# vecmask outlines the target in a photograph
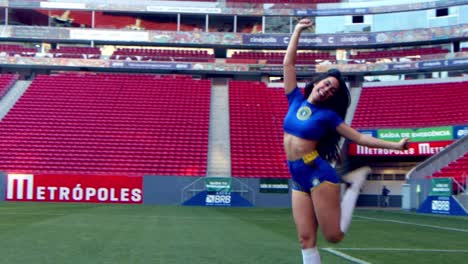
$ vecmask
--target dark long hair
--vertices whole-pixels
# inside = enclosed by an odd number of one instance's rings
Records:
[[[350,94],[345,82],[342,76],[340,71],[336,69],[330,69],[329,71],[319,76],[305,86],[304,96],[307,99],[311,93],[313,88],[315,84],[328,77],[334,77],[338,80],[339,84],[338,90],[333,96],[329,98],[325,101],[320,103],[319,105],[325,108],[332,110],[339,116],[344,120],[346,116],[347,110],[350,104]],[[339,148],[338,143],[341,137],[335,130],[334,130],[322,137],[317,145],[317,149],[321,157],[328,161],[339,161]]]

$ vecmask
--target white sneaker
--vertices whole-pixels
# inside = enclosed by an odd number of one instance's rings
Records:
[[[372,171],[370,167],[366,166],[355,170],[348,173],[342,177],[342,180],[350,184],[351,184],[351,188],[353,188],[357,190],[360,190],[365,181],[366,181],[367,177],[371,172]]]

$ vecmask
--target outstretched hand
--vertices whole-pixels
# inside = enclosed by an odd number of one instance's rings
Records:
[[[409,147],[409,140],[411,139],[407,138],[405,138],[401,139],[398,143],[398,147],[399,145],[398,149],[401,150],[407,150]]]
[[[311,20],[309,19],[302,19],[296,24],[295,29],[298,30],[302,30],[306,28],[311,27],[313,24]]]

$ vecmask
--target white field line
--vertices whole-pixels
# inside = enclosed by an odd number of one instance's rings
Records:
[[[468,253],[468,250],[456,249],[427,249],[407,248],[333,248],[334,250],[351,251],[398,251],[419,252],[431,252],[450,253]]]
[[[369,262],[367,262],[360,259],[358,259],[346,254],[335,249],[329,248],[321,248],[321,249],[339,257],[343,258],[353,263],[360,264],[372,264]]]
[[[452,228],[440,226],[432,225],[421,224],[410,222],[396,220],[386,219],[377,218],[360,216],[355,216],[353,217],[364,219],[376,221],[387,222],[395,223],[400,224],[412,225],[421,227],[425,227],[437,229],[452,231],[468,233],[468,229]]]
[[[323,250],[354,263],[359,264],[371,264],[371,263],[351,256],[340,251],[395,251],[402,252],[400,251],[413,252],[426,252],[449,253],[468,253],[468,250],[446,249],[421,249],[401,248],[320,248]]]
[[[409,213],[408,211],[398,210],[394,210],[392,211],[388,211],[391,212],[393,214],[402,215],[400,216],[417,215],[424,215],[425,217],[438,218],[451,218],[455,217],[451,215],[437,214],[423,214],[412,212],[414,213]],[[458,220],[461,220],[468,221],[468,217],[458,216],[456,216]]]

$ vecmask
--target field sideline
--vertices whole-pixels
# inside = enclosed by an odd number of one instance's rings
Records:
[[[47,203],[0,203],[0,263],[16,264],[37,263],[74,263],[159,263],[163,264],[188,263],[196,264],[215,263],[251,264],[266,263],[302,263],[299,246],[289,209],[229,208],[165,206],[153,206]],[[319,238],[320,253],[324,264],[341,263],[462,263],[468,260],[468,218],[416,214],[411,212],[364,209],[357,209],[348,237],[341,244],[330,244]]]

